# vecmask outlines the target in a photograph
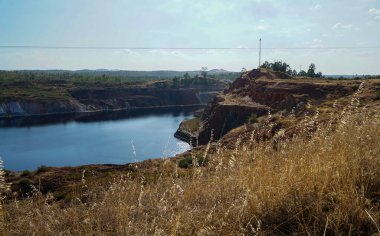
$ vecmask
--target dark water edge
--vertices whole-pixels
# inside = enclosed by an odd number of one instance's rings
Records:
[[[194,113],[198,109],[204,108],[206,105],[192,105],[188,106],[169,106],[161,107],[139,108],[133,108],[116,110],[100,111],[93,112],[73,113],[50,114],[46,115],[19,116],[11,117],[0,117],[0,128],[13,127],[27,127],[48,125],[57,124],[63,124],[75,121],[76,122],[95,122],[104,121],[119,120],[131,118],[136,118],[153,115],[164,115],[171,114],[174,116],[178,116],[182,113],[189,115]]]

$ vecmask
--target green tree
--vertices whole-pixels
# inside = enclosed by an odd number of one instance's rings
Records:
[[[297,76],[297,71],[293,69],[291,73],[291,77],[292,75],[293,77]]]
[[[267,61],[265,61],[261,66],[261,68],[271,69],[271,63],[270,63]]]
[[[307,73],[303,70],[301,70],[298,74],[298,76],[307,76]]]
[[[190,80],[191,77],[190,76],[187,72],[184,74],[184,79],[186,80]]]
[[[266,61],[261,65],[261,68],[265,68],[270,69],[274,71],[286,73],[290,75],[291,75],[292,71],[290,66],[286,63],[282,61],[274,61],[274,63],[270,63]]]
[[[307,74],[307,76],[311,77],[315,77],[315,73],[316,67],[314,63],[312,63],[309,67]]]
[[[198,84],[199,82],[199,76],[197,73],[193,81],[193,84]]]
[[[174,77],[172,81],[172,87],[174,88],[178,88],[179,84],[179,78],[178,77]]]
[[[200,68],[202,69],[201,74],[203,78],[206,78],[207,76],[207,69],[209,68],[205,67]]]

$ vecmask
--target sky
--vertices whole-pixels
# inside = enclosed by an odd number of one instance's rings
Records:
[[[289,0],[285,1],[261,0],[87,0],[0,0],[0,70],[35,69],[111,69],[134,70],[197,70],[203,67],[240,71],[243,67],[248,69],[257,68],[259,61],[257,48],[262,37],[262,61],[284,60],[296,70],[306,70],[311,63],[315,63],[318,71],[328,74],[380,74],[380,0]],[[3,48],[2,46],[114,47],[115,49]],[[137,47],[150,48],[145,50],[129,49]],[[191,48],[189,49],[159,49],[161,48]],[[208,48],[231,48],[226,50]]]

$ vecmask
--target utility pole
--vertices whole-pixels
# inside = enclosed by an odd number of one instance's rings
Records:
[[[261,66],[261,37],[259,40],[259,69]]]

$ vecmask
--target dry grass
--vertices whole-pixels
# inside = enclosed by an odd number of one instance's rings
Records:
[[[356,96],[352,104],[331,118],[331,122],[322,126],[313,121],[313,117],[306,117],[303,125],[304,131],[290,141],[280,132],[269,142],[255,142],[253,137],[251,142],[243,143],[237,139],[235,150],[218,149],[216,154],[204,153],[211,159],[206,167],[193,167],[187,175],[179,175],[176,169],[172,169],[172,175],[164,174],[155,181],[149,183],[144,179],[137,180],[126,175],[116,179],[108,185],[95,190],[86,186],[85,180],[82,187],[69,207],[62,208],[57,204],[51,204],[50,196],[43,196],[36,190],[34,196],[26,200],[9,202],[5,207],[5,229],[8,234],[15,235],[203,235],[281,235],[286,234],[309,235],[369,235],[380,232],[380,117],[368,117],[365,107],[358,110]]]
[[[180,128],[183,131],[187,132],[191,134],[195,134],[197,131],[199,127],[200,119],[197,117],[187,120],[185,120],[181,123]]]

